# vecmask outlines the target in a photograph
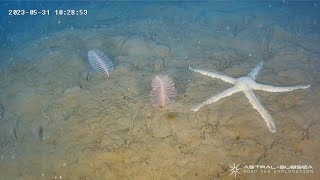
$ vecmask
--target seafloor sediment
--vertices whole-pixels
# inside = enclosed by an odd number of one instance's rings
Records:
[[[2,58],[10,59],[9,67],[1,66],[0,77],[0,104],[4,106],[0,127],[0,175],[5,179],[52,179],[56,178],[75,179],[234,179],[229,170],[233,163],[245,165],[255,164],[274,165],[312,165],[315,173],[301,174],[279,174],[243,173],[237,175],[238,179],[255,179],[257,175],[262,178],[269,177],[281,179],[316,179],[320,176],[318,171],[320,162],[318,154],[320,147],[319,134],[320,100],[319,31],[319,25],[314,23],[313,19],[295,11],[287,11],[297,19],[291,24],[277,8],[273,9],[264,6],[259,9],[224,6],[218,9],[201,6],[196,8],[187,3],[183,5],[152,5],[143,7],[136,18],[122,18],[108,19],[108,6],[97,23],[84,28],[68,28],[42,35],[41,37],[22,43],[11,51],[1,50]],[[255,92],[261,102],[273,117],[277,128],[277,133],[270,133],[263,120],[243,95],[239,93],[207,106],[195,113],[190,108],[231,86],[227,83],[194,73],[188,69],[188,65],[201,69],[215,71],[234,77],[246,75],[259,61],[264,61],[264,66],[257,78],[257,82],[281,86],[287,86],[299,84],[311,84],[310,89],[281,93]],[[154,108],[150,102],[151,78],[160,73],[167,73],[174,79],[178,94],[175,102],[163,108]],[[87,60],[87,52],[92,49],[101,49],[112,59],[115,67],[108,78],[93,71]],[[303,29],[299,28],[302,21]]]

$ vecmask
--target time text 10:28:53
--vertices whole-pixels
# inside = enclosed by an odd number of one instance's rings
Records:
[[[26,15],[37,16],[45,16],[50,15],[67,16],[83,16],[88,15],[88,10],[76,10],[72,9],[64,10],[41,10],[33,9],[29,10],[17,9],[12,9],[8,10],[8,15],[11,16],[22,16]]]

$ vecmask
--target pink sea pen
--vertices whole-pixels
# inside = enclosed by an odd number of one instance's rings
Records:
[[[151,84],[152,88],[150,95],[151,95],[151,102],[153,106],[158,107],[163,107],[168,104],[174,102],[176,95],[175,84],[171,77],[167,75],[162,75],[162,74],[155,77],[154,77]]]

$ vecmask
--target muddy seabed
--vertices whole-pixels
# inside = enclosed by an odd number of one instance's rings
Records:
[[[144,7],[138,19],[116,19],[114,25],[108,20],[103,21],[107,15],[99,17],[101,24],[90,24],[85,28],[70,28],[43,35],[36,39],[23,42],[10,52],[2,50],[2,58],[11,59],[10,68],[2,66],[0,74],[0,102],[4,108],[4,114],[0,126],[0,169],[1,179],[201,179],[320,179],[320,148],[320,101],[319,31],[311,31],[320,28],[318,24],[304,20],[305,34],[294,30],[302,14],[296,16],[298,20],[288,28],[280,11],[238,9],[234,8],[228,11],[206,11],[206,16],[196,16],[200,11],[188,11],[182,6],[162,6]],[[254,92],[275,120],[277,133],[271,133],[260,115],[251,106],[243,94],[239,93],[207,106],[195,113],[190,110],[193,106],[230,87],[232,85],[190,71],[187,66],[210,71],[218,71],[232,77],[244,76],[263,59],[266,63],[257,78],[257,82],[273,85],[282,86],[301,84],[312,84],[309,89],[282,93]],[[175,81],[178,94],[176,102],[163,108],[155,108],[151,106],[149,97],[151,78],[160,73],[169,74]],[[236,177],[230,174],[230,166],[234,163],[243,165],[312,165],[314,173],[280,174],[242,173]],[[94,72],[87,61],[87,52],[95,48],[104,51],[113,61],[116,67],[109,78]],[[267,42],[271,42],[271,50],[267,52],[263,49]],[[159,13],[156,17],[149,15],[154,12]]]

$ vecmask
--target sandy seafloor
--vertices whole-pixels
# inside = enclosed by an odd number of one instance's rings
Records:
[[[320,179],[320,48],[320,29],[319,2],[308,2],[299,6],[290,2],[286,4],[278,2],[249,3],[157,3],[151,4],[145,3],[128,6],[124,3],[104,3],[88,5],[89,15],[80,17],[51,16],[40,26],[31,26],[20,18],[14,25],[2,24],[1,34],[6,41],[6,46],[1,45],[0,102],[5,109],[0,124],[0,179],[79,179],[83,180],[106,179]],[[310,89],[279,93],[256,91],[257,96],[275,120],[277,132],[271,133],[260,115],[252,107],[243,94],[239,93],[204,107],[196,113],[190,109],[212,96],[232,86],[227,83],[190,71],[188,67],[218,72],[234,77],[244,76],[262,60],[265,64],[255,81],[280,87],[301,84],[311,84]],[[156,108],[150,105],[151,78],[160,73],[169,74],[175,81],[178,94],[175,102],[163,108]],[[105,52],[116,65],[109,78],[94,72],[87,61],[87,52],[92,49],[99,49]],[[243,166],[256,165],[311,165],[314,173],[244,173]],[[240,164],[240,175],[230,175],[230,166]],[[20,27],[21,32],[11,33],[6,31],[7,27]],[[270,52],[262,50],[270,44]]]

